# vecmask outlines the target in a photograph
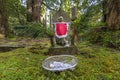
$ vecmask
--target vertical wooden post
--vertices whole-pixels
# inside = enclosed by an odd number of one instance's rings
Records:
[[[78,35],[77,30],[75,25],[74,27],[74,21],[77,17],[77,6],[76,8],[75,6],[71,8],[72,14],[72,31],[73,33],[71,41],[71,45],[74,45],[74,40],[76,39],[77,40],[78,39]]]
[[[77,17],[77,7],[73,6],[75,7],[72,7],[72,19],[76,19]]]

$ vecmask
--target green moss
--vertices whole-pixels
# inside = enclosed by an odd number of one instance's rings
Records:
[[[112,49],[111,49],[104,47],[93,45],[90,44],[85,42],[83,43],[77,43],[79,51],[83,51],[91,54],[90,55],[94,55],[95,56],[91,58],[87,57],[83,57],[85,56],[82,54],[78,54],[74,55],[76,56],[78,60],[78,64],[73,71],[71,71],[69,70],[58,73],[48,71],[42,68],[42,61],[48,57],[49,57],[49,55],[45,55],[43,54],[45,49],[47,50],[48,48],[41,49],[41,52],[38,54],[34,54],[29,51],[30,50],[26,48],[22,48],[16,49],[12,51],[1,53],[0,54],[0,79],[3,80],[104,80],[102,79],[111,80],[119,80],[120,78],[120,57],[119,51],[115,51]],[[89,54],[87,54],[85,55],[89,55]]]

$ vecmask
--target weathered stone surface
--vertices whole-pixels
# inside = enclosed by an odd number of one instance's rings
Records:
[[[60,55],[63,54],[61,55],[68,54],[72,55],[77,54],[77,50],[78,51],[76,46],[70,46],[68,47],[53,47],[49,48],[49,50],[47,54],[52,55]]]
[[[65,10],[59,9],[61,10],[56,11],[53,15],[52,21],[55,22],[57,22],[59,17],[61,16],[65,19],[62,21],[70,22],[71,21],[69,13],[64,11]]]
[[[23,48],[25,46],[17,45],[13,45],[3,44],[5,45],[0,45],[0,52],[4,52],[8,51],[19,48]]]

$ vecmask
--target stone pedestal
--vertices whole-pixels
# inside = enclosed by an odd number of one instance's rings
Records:
[[[49,48],[49,50],[47,54],[50,55],[65,55],[63,54],[72,55],[77,54],[77,47],[75,46],[64,47],[60,46],[61,47],[53,47]]]

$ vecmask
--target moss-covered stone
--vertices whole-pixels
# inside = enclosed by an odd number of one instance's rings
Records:
[[[77,54],[77,50],[78,51],[76,46],[71,46],[67,47],[50,47],[48,53],[47,54],[51,55],[55,55],[68,54],[73,54],[71,55],[76,54]]]
[[[0,52],[4,52],[14,50],[12,49],[23,48],[25,47],[20,45],[15,45],[5,44],[4,45],[0,45]]]

